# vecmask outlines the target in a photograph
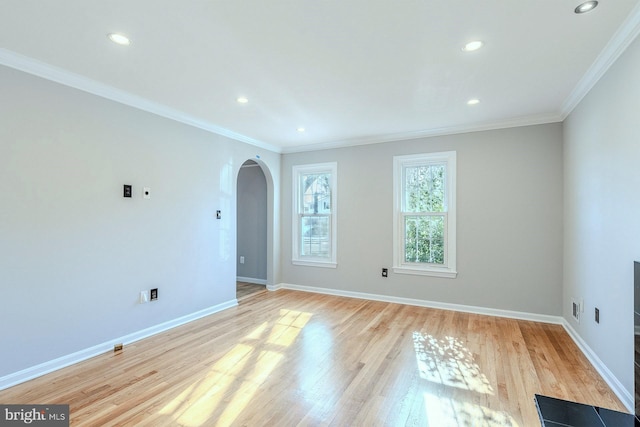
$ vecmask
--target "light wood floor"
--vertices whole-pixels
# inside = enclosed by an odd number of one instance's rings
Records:
[[[261,285],[238,281],[236,284],[236,298],[239,302],[247,297],[256,295],[263,292],[266,292],[267,290],[265,285]]]
[[[560,326],[284,290],[246,299],[238,306],[124,347],[121,353],[104,355],[0,392],[1,403],[70,403],[72,425],[105,426],[145,425],[222,426],[293,426],[297,425],[374,426],[540,426],[533,401],[534,392],[620,410],[625,409]]]

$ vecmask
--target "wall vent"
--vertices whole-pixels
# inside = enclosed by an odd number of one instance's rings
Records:
[[[577,301],[572,301],[572,315],[575,320],[579,323],[580,321],[580,311],[581,311],[580,307],[580,303],[576,302]]]

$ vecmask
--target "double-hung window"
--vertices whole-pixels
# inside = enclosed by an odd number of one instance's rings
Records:
[[[455,202],[456,152],[446,152],[401,156],[394,156],[394,272],[399,273],[429,275],[442,277],[456,278],[456,217]]]
[[[337,162],[317,164],[293,166],[293,228],[292,232],[293,240],[293,256],[292,263],[299,265],[306,265],[336,268],[336,236]]]

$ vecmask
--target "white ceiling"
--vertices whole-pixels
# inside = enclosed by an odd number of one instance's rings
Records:
[[[570,111],[640,30],[640,3],[636,0],[600,0],[599,6],[588,14],[576,15],[573,10],[582,0],[270,0],[121,0],[99,1],[75,0],[2,0],[0,7],[0,64],[7,65],[253,144],[281,152],[374,142],[563,120]],[[113,31],[128,35],[133,43],[127,47],[116,45],[105,36]],[[473,39],[484,40],[485,46],[477,52],[462,52],[462,45]],[[471,108],[465,102],[472,97],[482,100]],[[237,96],[247,96],[248,104],[236,103]]]

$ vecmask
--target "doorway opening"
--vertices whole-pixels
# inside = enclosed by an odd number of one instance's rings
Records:
[[[236,290],[236,299],[239,301],[266,291],[268,272],[269,204],[267,179],[262,166],[254,160],[247,160],[241,165],[237,178],[237,207],[236,211],[237,223]]]

